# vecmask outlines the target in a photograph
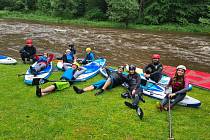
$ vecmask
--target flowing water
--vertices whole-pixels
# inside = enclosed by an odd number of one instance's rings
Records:
[[[23,46],[27,38],[32,38],[33,42],[37,49],[38,53],[41,53],[45,51],[53,53],[58,57],[68,48],[67,46],[69,42],[74,41],[79,57],[84,57],[85,53],[85,48],[90,47],[92,48],[97,57],[105,57],[108,61],[108,65],[112,65],[117,66],[123,64],[134,64],[142,67],[151,61],[151,55],[158,52],[161,56],[161,62],[166,65],[176,66],[180,64],[186,65],[190,69],[210,72],[210,35],[178,33],[158,32],[149,32],[137,30],[129,30],[107,29],[101,28],[79,27],[64,25],[49,25],[28,22],[20,21],[10,21],[0,20],[0,55],[8,55],[20,60],[19,51]]]

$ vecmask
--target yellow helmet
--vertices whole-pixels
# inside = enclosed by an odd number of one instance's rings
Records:
[[[80,67],[80,64],[76,62],[72,63],[72,65],[77,65],[75,66]]]
[[[91,51],[91,48],[87,47],[89,48],[86,48],[86,52],[89,51]]]

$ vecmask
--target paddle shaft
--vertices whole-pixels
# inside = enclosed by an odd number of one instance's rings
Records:
[[[170,108],[171,102],[170,104],[171,101],[169,96],[169,101],[168,105],[169,105],[168,109],[168,113],[169,127],[169,140],[174,140],[172,126],[172,120],[171,107]]]

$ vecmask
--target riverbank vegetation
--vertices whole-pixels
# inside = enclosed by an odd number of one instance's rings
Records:
[[[209,32],[210,27],[210,3],[207,1],[191,1],[185,0],[173,1],[169,0],[159,1],[131,0],[125,0],[121,1],[115,0],[50,0],[52,1],[44,0],[2,0],[0,3],[0,10],[5,10],[0,13],[0,18],[13,18],[24,19],[53,22],[86,25],[101,27],[129,28],[138,29],[163,30],[175,31],[190,32]]]
[[[0,65],[1,81],[0,87],[1,91],[0,105],[0,139],[61,139],[100,139],[114,140],[127,139],[131,140],[136,139],[152,139],[168,139],[168,129],[167,112],[160,112],[155,107],[157,100],[145,96],[146,103],[139,103],[145,113],[143,120],[139,119],[134,110],[130,109],[124,105],[125,99],[121,98],[120,94],[126,91],[121,86],[108,91],[99,96],[94,96],[95,91],[85,93],[81,95],[75,94],[72,87],[59,92],[54,93],[41,98],[36,97],[35,92],[35,87],[25,85],[23,81],[23,77],[17,77],[17,73],[24,73],[29,66],[28,64],[23,64],[19,63],[16,65]],[[194,89],[187,94],[203,102],[200,108],[192,108],[180,106],[176,106],[172,111],[173,123],[174,138],[177,139],[191,140],[206,139],[210,138],[209,129],[210,131],[210,107],[209,103],[210,97],[209,91],[193,88]],[[85,82],[75,83],[78,87],[85,87],[102,78],[99,74],[97,76]],[[51,81],[59,78],[63,72],[54,72],[50,77]],[[48,83],[42,86],[42,88],[53,83]]]

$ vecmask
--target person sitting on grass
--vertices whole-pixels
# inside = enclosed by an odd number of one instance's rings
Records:
[[[86,57],[85,57],[83,61],[82,59],[82,64],[87,64],[95,60],[95,56],[91,49],[92,48],[86,48]]]
[[[160,104],[159,102],[157,108],[160,109],[161,112],[164,108],[164,110],[168,110],[169,108],[168,104],[169,100],[169,98],[172,99],[174,99],[170,105],[170,109],[171,109],[179,102],[183,100],[186,95],[186,93],[192,89],[192,87],[189,87],[189,81],[185,78],[185,74],[186,68],[184,65],[180,65],[178,66],[177,66],[175,75],[170,81],[168,87],[171,87],[172,89],[171,93],[166,94],[166,95],[163,100],[162,100]]]
[[[32,42],[32,39],[27,39],[26,42],[26,44],[19,52],[21,56],[21,58],[24,64],[27,62],[25,61],[29,61],[32,60],[34,63],[36,61],[35,56],[36,52],[36,48],[34,46]]]
[[[160,62],[160,55],[158,54],[153,54],[152,57],[152,63],[149,64],[143,68],[143,70],[145,78],[149,79],[147,78],[149,78],[157,83],[161,79],[162,75],[163,66],[162,65]]]
[[[133,109],[137,109],[136,110],[137,113],[141,120],[143,117],[143,112],[141,108],[139,107],[139,103],[140,101],[145,102],[143,98],[142,97],[143,91],[140,85],[141,83],[141,79],[139,74],[137,73],[136,72],[136,66],[134,65],[129,65],[129,73],[126,78],[126,82],[128,85],[128,93],[122,94],[120,95],[124,98],[131,98],[133,99],[132,103],[126,101],[124,102],[126,106],[127,106]]]
[[[36,87],[36,95],[37,97],[41,97],[48,94],[53,92],[56,91],[60,91],[65,89],[71,86],[76,78],[80,75],[86,71],[86,69],[82,67],[79,67],[78,63],[73,63],[71,68],[68,69],[73,69],[73,73],[72,74],[71,79],[67,80],[61,77],[61,81],[56,82],[53,84],[43,89],[39,88],[39,86]]]
[[[37,62],[35,66],[34,67],[30,66],[30,70],[32,74],[37,75],[38,73],[39,72],[47,67],[49,63],[53,60],[54,56],[53,54],[47,55],[49,54],[45,53],[41,56],[36,56]]]
[[[74,91],[78,94],[81,94],[87,91],[90,91],[96,89],[100,89],[99,91],[95,93],[96,96],[102,94],[107,88],[110,89],[120,85],[125,82],[125,76],[121,73],[124,71],[124,67],[123,66],[119,66],[117,71],[110,72],[107,68],[106,70],[108,74],[108,78],[106,79],[99,80],[99,81],[89,86],[82,89],[79,88],[75,86],[73,86]]]

